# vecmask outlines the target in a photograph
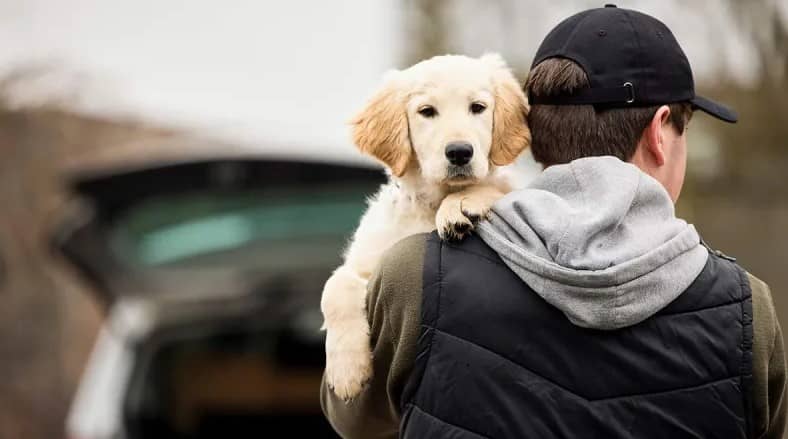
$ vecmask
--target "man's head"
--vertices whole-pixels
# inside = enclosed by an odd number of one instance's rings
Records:
[[[686,101],[664,105],[653,105],[641,107],[609,108],[596,108],[592,105],[532,105],[528,119],[532,134],[531,150],[535,159],[545,166],[566,163],[582,157],[610,155],[635,164],[663,184],[675,202],[682,186],[686,161],[686,127],[692,115],[692,105]],[[588,77],[583,69],[573,61],[563,58],[552,58],[544,61],[532,69],[526,84],[526,92],[530,95],[543,96],[570,93],[577,89],[589,87]]]
[[[685,55],[668,28],[656,19],[645,14],[610,6],[586,11],[564,20],[547,36],[537,52],[526,86],[531,105],[531,111],[528,118],[532,134],[532,151],[536,160],[546,166],[564,163],[583,157],[609,155],[631,162],[662,183],[675,201],[680,193],[686,166],[686,127],[694,109],[700,109],[729,122],[736,121],[736,115],[729,109],[695,95],[691,69]]]

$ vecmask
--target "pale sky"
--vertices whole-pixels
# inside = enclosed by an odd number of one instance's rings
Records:
[[[39,61],[54,62],[59,71],[44,78],[45,88],[27,87],[26,100],[45,98],[48,93],[67,93],[73,88],[80,89],[79,109],[100,114],[126,114],[139,119],[196,130],[234,142],[248,142],[266,148],[273,146],[329,149],[339,154],[352,152],[347,139],[346,119],[361,106],[382,73],[393,65],[393,24],[385,1],[348,0],[336,1],[258,1],[134,0],[14,0],[0,3],[0,70]]]
[[[346,121],[359,108],[387,70],[400,64],[408,38],[402,26],[404,0],[259,1],[251,0],[216,1],[196,0],[0,0],[0,74],[31,64],[44,63],[54,67],[51,73],[17,91],[18,102],[28,103],[77,94],[71,105],[77,110],[103,115],[121,115],[192,130],[230,142],[249,144],[263,149],[293,147],[341,156],[358,156],[350,145]],[[496,50],[521,69],[527,66],[541,38],[562,18],[588,7],[601,6],[603,2],[582,0],[500,1],[456,0],[453,15],[456,31],[451,50],[473,55]],[[736,32],[719,32],[731,28],[730,15],[719,0],[630,0],[618,4],[656,15],[671,27],[688,54],[699,81],[711,80],[722,71],[746,82],[753,74],[747,61],[752,53]]]

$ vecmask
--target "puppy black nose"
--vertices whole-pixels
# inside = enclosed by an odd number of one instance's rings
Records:
[[[467,164],[471,159],[473,155],[473,147],[469,143],[461,142],[454,142],[449,144],[448,144],[445,150],[445,154],[449,162],[454,165],[461,166]]]

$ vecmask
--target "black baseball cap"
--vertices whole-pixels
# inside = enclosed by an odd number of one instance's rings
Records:
[[[576,90],[569,94],[538,96],[529,95],[530,105],[582,105],[591,104],[606,107],[650,106],[680,102],[690,102],[694,107],[724,121],[733,123],[737,121],[737,114],[727,107],[695,94],[693,75],[688,59],[670,30],[656,18],[636,11],[620,8],[608,3],[605,7],[588,10],[569,17],[556,26],[545,38],[538,50],[531,68],[549,58],[560,57],[573,61],[582,67],[588,76],[590,87]]]

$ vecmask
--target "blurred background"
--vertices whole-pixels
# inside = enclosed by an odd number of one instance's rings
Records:
[[[0,377],[0,438],[211,437],[210,431],[271,431],[283,420],[305,415],[304,432],[323,431],[316,391],[322,361],[317,306],[320,289],[363,208],[363,200],[380,182],[383,175],[351,147],[346,122],[388,69],[401,68],[435,54],[501,52],[523,81],[540,40],[563,17],[603,3],[581,0],[430,0],[235,2],[168,0],[0,0]],[[788,237],[788,147],[788,0],[621,1],[617,5],[653,14],[671,27],[692,63],[699,92],[737,108],[741,122],[729,126],[698,113],[690,125],[689,176],[678,209],[712,246],[738,258],[747,269],[771,285],[781,321],[788,322]]]

